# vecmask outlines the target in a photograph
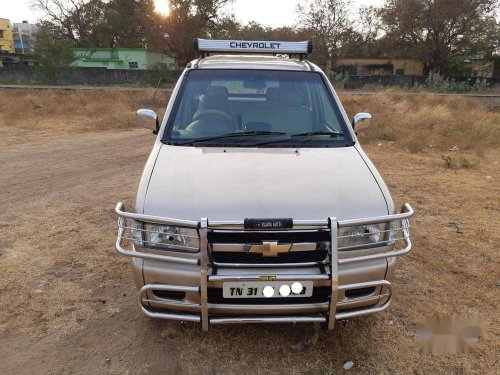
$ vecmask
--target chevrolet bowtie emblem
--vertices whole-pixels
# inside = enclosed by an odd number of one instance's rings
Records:
[[[288,253],[293,245],[289,244],[278,244],[278,242],[263,242],[262,245],[252,245],[249,251],[251,253],[259,253],[266,257],[275,257],[279,255],[277,254],[284,253]]]

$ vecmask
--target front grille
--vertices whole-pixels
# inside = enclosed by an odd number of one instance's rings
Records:
[[[240,243],[257,244],[263,241],[276,241],[282,243],[318,242],[329,242],[331,239],[331,235],[330,231],[324,230],[313,230],[309,231],[291,231],[281,232],[277,231],[269,232],[256,232],[248,231],[244,232],[228,231],[209,231],[207,234],[208,243]]]
[[[208,232],[207,237],[212,261],[219,264],[253,264],[257,265],[262,264],[270,264],[272,265],[300,263],[324,263],[327,259],[331,236],[330,231],[324,230],[288,231],[219,231],[215,230]],[[275,242],[281,245],[291,245],[291,248],[286,252],[279,252],[271,256],[251,251],[252,246],[259,246],[266,242]]]
[[[327,286],[323,287],[314,287],[312,297],[277,297],[267,298],[223,298],[223,288],[208,288],[208,302],[211,303],[224,304],[257,305],[280,304],[299,304],[316,303],[329,302],[331,291],[331,286]]]

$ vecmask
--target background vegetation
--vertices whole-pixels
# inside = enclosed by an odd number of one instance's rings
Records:
[[[194,37],[249,39],[313,40],[315,52],[309,57],[324,69],[329,70],[334,59],[340,56],[375,57],[384,56],[418,58],[424,63],[426,74],[432,72],[447,75],[461,75],[465,73],[464,60],[471,57],[491,58],[500,48],[500,26],[495,16],[500,8],[497,0],[388,0],[379,8],[370,6],[354,11],[350,0],[304,0],[297,8],[298,24],[293,27],[268,27],[255,22],[241,25],[229,11],[227,6],[234,0],[163,0],[169,2],[169,13],[166,17],[155,12],[153,0],[34,0],[35,7],[45,16],[36,39],[39,56],[45,56],[44,63],[50,64],[51,55],[46,46],[67,43],[63,47],[72,46],[89,48],[102,47],[143,47],[172,54],[181,67],[195,57],[192,41]],[[60,56],[52,57],[57,61],[61,60]]]

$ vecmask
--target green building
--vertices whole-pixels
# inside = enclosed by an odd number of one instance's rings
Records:
[[[176,65],[174,59],[166,54],[155,52],[142,48],[96,48],[92,49],[82,48],[74,48],[73,50],[77,60],[71,65],[79,67],[95,67],[111,69],[140,70],[146,70],[152,67],[160,64],[171,70],[175,69]]]

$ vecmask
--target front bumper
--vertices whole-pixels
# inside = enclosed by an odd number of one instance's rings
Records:
[[[293,221],[293,228],[323,228],[330,231],[331,240],[327,264],[304,264],[273,268],[253,268],[242,265],[227,268],[214,265],[210,258],[207,231],[213,228],[225,230],[242,230],[243,222],[211,222],[206,219],[196,222],[129,213],[123,210],[123,206],[120,202],[115,209],[120,219],[116,249],[120,254],[133,257],[133,267],[143,278],[135,277],[140,290],[138,296],[139,305],[144,314],[153,318],[199,322],[205,331],[212,324],[251,323],[318,322],[325,323],[329,329],[333,329],[336,320],[344,319],[379,312],[388,308],[392,301],[393,291],[389,279],[394,269],[395,257],[408,253],[411,249],[408,219],[413,215],[413,210],[409,204],[404,205],[402,213],[356,220],[338,221],[334,218],[323,221]],[[222,303],[210,301],[209,292],[222,288],[223,282],[238,281],[262,281],[263,276],[272,275],[273,280],[286,282],[297,281],[312,281],[315,288],[327,288],[329,292],[325,300],[304,303],[276,304],[272,302],[260,304]],[[124,243],[133,239],[125,233],[131,228],[126,225],[126,220],[183,226],[198,229],[200,236],[200,252],[196,254],[167,253],[134,247],[126,248]],[[350,226],[400,222],[398,229],[402,234],[399,242],[402,246],[378,247],[354,256],[338,250],[338,229]],[[358,298],[347,298],[346,294],[364,289],[371,292]]]

